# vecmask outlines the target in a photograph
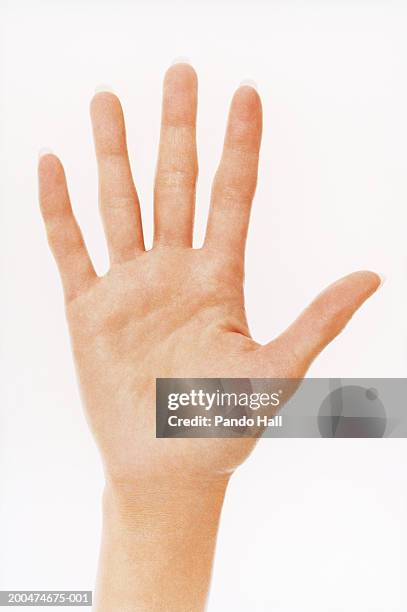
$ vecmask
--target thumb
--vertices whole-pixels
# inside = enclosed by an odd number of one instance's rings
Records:
[[[378,274],[368,271],[358,271],[343,277],[320,293],[283,334],[264,347],[265,352],[278,348],[281,353],[287,355],[288,360],[295,370],[303,374],[315,358],[344,328],[353,315],[370,296],[380,287],[382,280]]]

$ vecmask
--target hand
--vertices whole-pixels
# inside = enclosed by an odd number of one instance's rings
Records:
[[[323,292],[282,335],[262,347],[251,338],[245,315],[243,285],[245,240],[256,183],[262,121],[261,101],[257,92],[249,86],[239,87],[232,101],[222,158],[214,180],[206,238],[202,248],[192,248],[197,160],[195,130],[197,95],[197,77],[190,65],[180,64],[171,67],[165,76],[160,144],[154,195],[154,248],[145,251],[139,204],[129,165],[122,110],[117,96],[106,92],[96,94],[90,105],[99,172],[100,205],[111,262],[110,270],[101,279],[96,275],[71,208],[62,164],[53,154],[42,156],[39,165],[40,201],[49,241],[62,277],[74,356],[88,419],[102,455],[108,486],[116,499],[144,499],[148,491],[197,491],[203,482],[210,488],[223,488],[230,474],[246,457],[256,441],[252,439],[155,439],[155,379],[159,377],[302,377],[315,356],[341,331],[353,314],[380,285],[380,278],[372,272],[356,272],[338,281]]]

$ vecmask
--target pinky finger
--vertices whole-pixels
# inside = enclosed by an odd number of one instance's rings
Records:
[[[58,266],[67,303],[88,289],[97,277],[88,253],[79,227],[73,213],[69,197],[63,165],[54,154],[45,154],[40,157],[38,170],[40,207],[46,229],[49,244]]]

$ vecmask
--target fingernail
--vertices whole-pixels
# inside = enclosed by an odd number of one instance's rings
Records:
[[[248,86],[253,88],[257,91],[258,91],[258,87],[257,82],[252,79],[246,78],[248,79],[244,79],[240,82],[240,86]]]
[[[49,148],[43,147],[45,148],[41,148],[38,153],[38,157],[39,159],[46,155],[51,154],[53,154],[53,151]]]
[[[378,273],[377,273],[380,279],[380,284],[378,288],[382,287],[386,280],[386,276],[384,274]]]
[[[191,64],[191,62],[189,58],[185,56],[178,56],[180,57],[176,57],[171,63],[171,65],[173,65],[181,63],[187,64]]]
[[[95,93],[103,93],[101,92],[115,93],[112,87],[108,85],[104,84],[101,84],[95,87]]]

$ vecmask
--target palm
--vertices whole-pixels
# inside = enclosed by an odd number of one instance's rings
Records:
[[[68,315],[76,360],[89,418],[104,453],[109,455],[114,470],[136,476],[141,447],[146,455],[160,457],[159,463],[178,460],[178,449],[184,456],[186,443],[155,441],[155,413],[154,409],[155,379],[159,377],[218,377],[261,376],[260,365],[254,357],[257,344],[249,338],[244,312],[242,284],[228,267],[203,250],[162,248],[154,250],[132,261],[117,265],[88,292],[68,305]],[[230,470],[246,454],[252,442],[232,443],[234,450],[232,457],[224,442],[200,440],[189,444],[188,455],[202,455],[202,446],[211,446],[211,468],[224,469],[226,460],[231,461]],[[120,449],[128,448],[125,465],[120,464]],[[111,398],[101,420],[100,406],[106,404],[106,398]],[[111,445],[114,430],[116,443]]]
[[[40,166],[40,198],[50,242],[59,266],[64,286],[74,353],[88,416],[109,472],[123,479],[159,472],[162,465],[178,464],[186,459],[190,471],[214,472],[233,469],[249,452],[254,442],[246,440],[155,440],[154,381],[159,377],[302,377],[313,358],[342,329],[353,313],[379,285],[378,275],[368,272],[354,273],[336,283],[318,297],[285,333],[264,347],[257,344],[250,337],[245,316],[243,290],[244,247],[251,203],[255,189],[261,130],[261,107],[258,95],[250,86],[238,89],[232,104],[222,160],[215,178],[206,238],[202,249],[192,249],[192,226],[197,169],[195,144],[196,76],[189,66],[179,65],[168,70],[164,90],[163,121],[155,193],[155,237],[153,250],[145,251],[138,200],[132,179],[127,155],[122,112],[118,99],[110,93],[97,94],[92,102],[92,116],[99,169],[101,208],[112,265],[103,279],[96,276],[71,209],[62,166],[54,155],[43,156]]]

